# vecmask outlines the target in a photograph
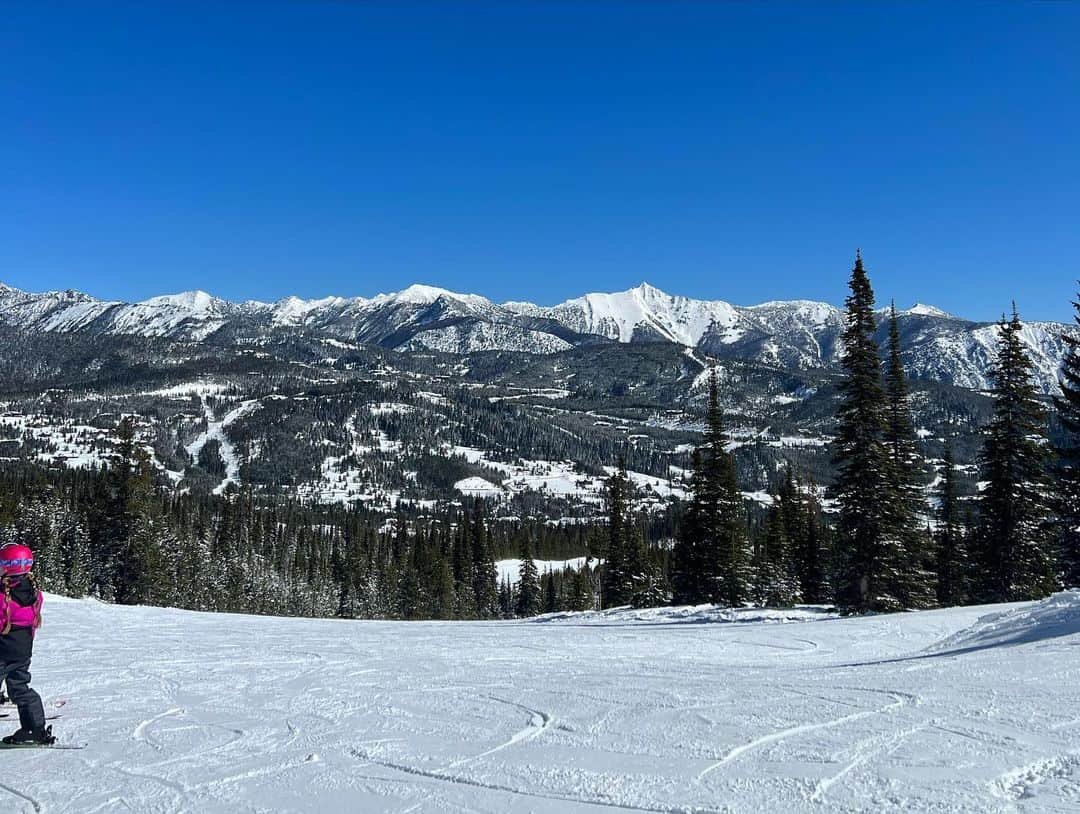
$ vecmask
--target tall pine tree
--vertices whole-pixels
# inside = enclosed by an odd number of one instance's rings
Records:
[[[1065,333],[1063,337],[1068,349],[1061,372],[1061,393],[1054,401],[1063,426],[1064,438],[1058,449],[1059,470],[1057,474],[1057,506],[1060,524],[1060,563],[1063,581],[1067,587],[1080,587],[1080,339]],[[1076,325],[1080,328],[1080,293],[1074,304]]]
[[[620,458],[617,470],[608,479],[606,492],[608,520],[606,544],[603,549],[603,564],[601,568],[601,598],[604,607],[614,607],[630,603],[634,592],[634,577],[635,567],[641,565],[634,562],[631,540],[632,529],[628,521],[629,480],[626,472],[624,459]]]
[[[542,612],[547,613],[553,613],[559,609],[558,596],[555,577],[553,572],[547,571],[541,576]]]
[[[851,292],[846,301],[845,328],[842,337],[843,354],[841,362],[845,375],[839,387],[841,396],[834,456],[838,471],[833,489],[839,508],[836,546],[838,568],[836,591],[838,603],[849,612],[864,612],[873,609],[894,609],[902,604],[902,598],[891,591],[886,579],[889,565],[886,559],[886,542],[892,515],[890,505],[890,458],[884,440],[887,423],[887,405],[878,346],[875,340],[874,293],[858,252],[849,285]]]
[[[982,480],[988,483],[981,496],[978,538],[981,582],[980,597],[988,601],[1013,601],[1040,598],[1055,590],[1056,578],[1051,532],[1051,499],[1047,476],[1048,452],[1045,435],[1047,421],[1032,378],[1032,364],[1021,341],[1022,325],[1015,306],[1011,320],[1001,322],[997,356],[993,369],[993,417],[987,429],[982,456]]]
[[[483,499],[477,497],[474,501],[471,527],[472,543],[474,611],[479,618],[495,618],[503,614],[505,609],[500,601],[500,588],[497,581],[497,574],[486,525]]]
[[[790,570],[798,584],[798,594],[803,602],[820,603],[827,600],[827,587],[825,573],[825,556],[820,505],[814,497],[812,485],[803,493],[789,464],[778,492],[778,499],[786,537],[789,543]]]
[[[673,582],[676,603],[718,602],[734,607],[745,601],[749,593],[747,540],[745,510],[737,481],[734,458],[725,448],[726,440],[719,401],[717,373],[714,367],[709,375],[709,392],[704,443],[695,453],[691,486],[693,493],[673,556]]]
[[[541,610],[541,594],[539,573],[531,552],[531,546],[527,535],[522,534],[521,538],[519,579],[515,611],[518,617],[529,617],[537,615]]]
[[[703,547],[701,540],[701,520],[702,502],[695,497],[704,493],[704,470],[702,450],[698,447],[692,453],[690,491],[692,496],[679,526],[670,564],[670,579],[672,587],[672,601],[676,604],[695,604],[705,601]]]
[[[104,523],[100,531],[103,537],[99,543],[104,550],[110,572],[108,591],[112,591],[117,602],[124,604],[153,603],[161,598],[166,578],[161,547],[166,530],[162,519],[157,516],[152,473],[146,451],[137,445],[133,418],[126,415],[118,425],[116,451],[110,463],[109,480]]]
[[[935,601],[933,562],[929,537],[919,515],[926,509],[922,488],[923,476],[923,461],[920,455],[910,408],[909,388],[901,356],[901,339],[896,309],[892,303],[890,311],[885,377],[886,409],[885,443],[888,456],[887,478],[889,494],[886,510],[886,530],[881,558],[881,578],[884,590],[888,595],[897,597],[902,605],[909,608],[928,607]]]

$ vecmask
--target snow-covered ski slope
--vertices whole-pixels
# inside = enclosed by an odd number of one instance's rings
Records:
[[[569,616],[532,623],[396,623],[299,620],[203,614],[55,599],[48,603],[34,663],[35,686],[50,700],[68,699],[56,727],[62,740],[89,742],[86,750],[5,753],[0,788],[1,810],[56,812],[469,812],[936,811],[1080,811],[1080,592],[1042,603],[848,619],[813,612],[724,614],[691,611]]]

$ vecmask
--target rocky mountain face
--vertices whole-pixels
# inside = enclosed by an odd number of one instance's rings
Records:
[[[157,297],[136,304],[101,300],[76,291],[29,293],[0,285],[0,325],[26,332],[152,337],[187,342],[250,346],[300,335],[322,341],[330,352],[372,346],[399,351],[465,354],[489,351],[553,354],[577,348],[614,343],[671,343],[704,356],[796,371],[833,370],[837,366],[843,313],[831,304],[808,301],[781,301],[746,307],[670,295],[646,283],[624,292],[588,294],[551,307],[519,302],[496,304],[483,297],[420,285],[370,298],[284,299],[274,303],[225,301],[200,291]],[[997,334],[995,324],[968,321],[929,306],[918,305],[899,313],[905,357],[911,376],[976,389],[987,388]],[[1053,392],[1065,346],[1060,336],[1076,328],[1058,323],[1036,322],[1026,324],[1023,336],[1044,392]]]

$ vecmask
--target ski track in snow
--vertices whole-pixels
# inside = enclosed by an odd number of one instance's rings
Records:
[[[819,781],[810,797],[811,801],[820,801],[830,788],[856,769],[873,759],[896,751],[908,737],[929,727],[930,722],[923,722],[908,730],[898,733],[890,732],[861,741],[851,752],[853,756],[837,773]]]
[[[34,684],[47,700],[68,699],[56,732],[64,742],[88,742],[85,750],[8,752],[0,806],[19,812],[391,812],[493,812],[555,814],[612,810],[699,814],[707,812],[938,811],[1066,812],[1080,810],[1080,635],[1027,636],[1019,643],[963,652],[936,647],[996,609],[976,608],[866,618],[661,624],[661,612],[642,620],[579,616],[533,622],[409,623],[279,619],[122,607],[51,598],[46,603],[46,623],[35,645]]]
[[[183,709],[178,707],[174,707],[140,722],[135,728],[132,733],[132,739],[138,741],[144,741],[149,743],[156,748],[161,748],[158,744],[147,736],[147,730],[158,721],[166,718],[175,716],[183,713]]]
[[[849,688],[859,692],[884,694],[893,697],[893,702],[882,707],[859,712],[824,721],[799,725],[761,736],[728,751],[717,761],[701,772],[696,779],[699,782],[716,770],[750,750],[794,737],[830,728],[871,716],[885,713],[917,700],[912,696],[894,691],[859,688]]]
[[[29,805],[34,812],[42,812],[46,810],[36,799],[12,786],[8,785],[4,783],[0,783],[0,789],[12,796],[20,799]]]
[[[506,741],[477,755],[456,761],[447,767],[447,771],[454,769],[466,764],[471,763],[542,734],[552,724],[552,719],[547,713],[532,709],[521,704],[491,696],[486,696],[489,700],[519,709],[528,715],[529,719],[527,727],[515,733]]]

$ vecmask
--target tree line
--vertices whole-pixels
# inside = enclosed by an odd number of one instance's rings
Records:
[[[756,517],[748,513],[724,420],[718,377],[710,374],[702,441],[693,454],[688,499],[662,518],[635,509],[635,488],[623,459],[607,482],[605,524],[571,527],[490,520],[484,500],[418,517],[305,505],[286,498],[260,499],[248,488],[223,495],[181,494],[158,486],[130,418],[120,421],[113,456],[105,469],[54,471],[23,465],[0,470],[0,541],[23,541],[37,550],[41,582],[48,590],[124,603],[170,605],[201,610],[358,618],[433,619],[491,619],[627,605],[833,603],[848,612],[884,611],[1039,598],[1063,586],[1080,585],[1080,342],[1068,335],[1059,394],[1047,405],[1037,393],[1017,311],[1002,319],[992,378],[993,415],[984,430],[976,496],[961,496],[950,444],[936,469],[924,457],[912,417],[895,307],[889,310],[886,348],[878,347],[875,296],[861,256],[857,254],[846,301],[831,483],[821,486],[789,464],[775,473],[767,508]],[[583,568],[551,572],[536,565],[538,557],[564,558],[588,557]],[[522,563],[515,580],[499,579],[494,562],[511,557]],[[1050,421],[1061,424],[1056,449],[1047,440]]]

